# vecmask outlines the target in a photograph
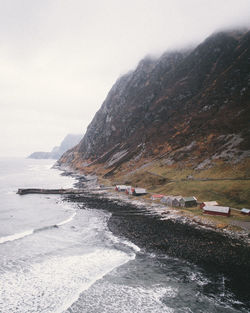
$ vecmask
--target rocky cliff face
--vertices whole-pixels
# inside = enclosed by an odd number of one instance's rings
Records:
[[[101,107],[90,124],[85,135],[77,147],[66,152],[59,161],[59,164],[66,164],[78,169],[94,171],[98,168],[102,168],[105,175],[111,175],[122,166],[126,165],[129,170],[155,159],[165,160],[165,164],[184,164],[199,169],[212,165],[218,159],[228,162],[238,162],[245,158],[250,157],[250,129],[249,125],[250,109],[250,32],[234,32],[223,32],[212,35],[192,51],[185,51],[165,53],[158,59],[145,58],[140,62],[135,70],[123,76],[115,83]]]
[[[28,158],[39,159],[59,159],[62,155],[63,153],[69,149],[70,149],[75,146],[79,143],[83,136],[78,134],[68,134],[63,140],[60,145],[53,148],[51,152],[35,152],[31,154]]]

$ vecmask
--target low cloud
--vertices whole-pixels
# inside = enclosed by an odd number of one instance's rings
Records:
[[[219,1],[209,0],[175,0],[135,0],[121,1],[113,0],[101,1],[97,0],[53,1],[14,0],[0,2],[0,101],[1,109],[0,124],[2,136],[0,140],[2,155],[25,155],[35,150],[49,150],[69,132],[78,132],[83,133],[115,81],[121,74],[135,67],[138,61],[148,53],[158,55],[169,49],[182,47],[189,44],[196,44],[218,29],[229,27],[249,26],[250,14],[250,0],[223,0]]]

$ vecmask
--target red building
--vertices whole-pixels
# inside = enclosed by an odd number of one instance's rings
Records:
[[[165,196],[161,194],[155,194],[151,196],[151,199],[154,200],[159,200],[163,198]]]
[[[203,207],[203,213],[207,214],[216,215],[230,216],[230,208],[228,207],[216,206],[208,205]]]

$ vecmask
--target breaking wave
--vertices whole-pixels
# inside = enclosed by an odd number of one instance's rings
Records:
[[[47,230],[54,228],[58,228],[58,227],[66,224],[72,221],[76,214],[76,212],[74,212],[70,217],[56,224],[51,225],[42,227],[40,228],[27,230],[23,232],[17,233],[11,235],[0,237],[0,244],[24,238],[25,237],[33,234],[39,232]]]
[[[12,313],[14,307],[16,313],[40,312],[55,313],[61,313],[72,305],[79,297],[82,292],[92,286],[95,282],[114,269],[126,263],[130,260],[134,258],[121,251],[108,249],[97,249],[84,255],[78,255],[59,257],[51,257],[40,263],[36,263],[31,266],[25,271],[13,270],[3,274],[0,281],[0,290],[5,301],[0,302],[0,312]],[[13,284],[16,287],[13,289]]]
[[[17,240],[32,234],[34,233],[34,230],[29,230],[19,233],[17,233],[12,235],[0,237],[0,244],[10,241],[12,241]]]

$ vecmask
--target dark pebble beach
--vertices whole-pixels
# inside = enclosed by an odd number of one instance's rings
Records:
[[[85,193],[87,195],[74,195],[66,197],[67,201],[71,201],[79,203],[80,209],[85,207],[109,211],[112,215],[108,222],[108,226],[114,235],[126,238],[135,244],[143,250],[151,253],[162,254],[184,260],[197,265],[211,275],[215,277],[223,274],[226,278],[226,287],[230,289],[240,300],[250,307],[250,247],[242,240],[233,238],[229,236],[213,230],[199,227],[182,221],[177,219],[172,219],[163,220],[160,216],[149,214],[145,208],[138,207],[134,205],[117,200],[109,199],[102,195]]]

